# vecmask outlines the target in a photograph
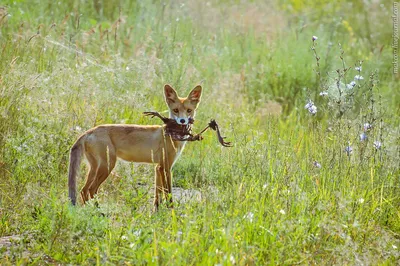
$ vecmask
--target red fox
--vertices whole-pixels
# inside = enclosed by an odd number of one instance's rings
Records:
[[[100,185],[107,179],[114,167],[118,157],[126,161],[155,164],[155,189],[154,208],[157,210],[162,200],[162,193],[172,207],[172,197],[171,170],[184,148],[186,141],[177,141],[166,135],[164,130],[166,125],[140,125],[108,124],[98,126],[90,129],[80,136],[71,149],[70,154],[69,175],[68,179],[69,191],[69,198],[74,206],[76,203],[76,176],[80,166],[81,157],[84,154],[89,164],[89,169],[86,182],[81,192],[81,197],[84,204],[97,193]],[[165,100],[169,109],[169,116],[179,124],[183,125],[187,125],[191,119],[194,119],[196,111],[201,99],[202,89],[200,85],[196,86],[189,94],[186,98],[180,98],[175,90],[169,85],[165,85],[164,90]]]

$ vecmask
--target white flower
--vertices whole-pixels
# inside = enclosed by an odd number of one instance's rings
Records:
[[[356,71],[361,72],[362,71],[362,67],[360,66],[356,67],[355,68]]]
[[[311,100],[310,99],[306,105],[305,104],[305,109],[308,109],[309,112],[314,115],[317,113],[317,108]]]
[[[380,141],[375,141],[373,144],[375,149],[377,149],[377,150],[381,148],[382,144]]]
[[[318,39],[318,37],[316,36],[312,36],[312,40],[314,41]]]
[[[283,215],[285,215],[286,214],[285,210],[281,209],[279,212]]]
[[[345,151],[349,157],[351,155],[353,150],[351,146],[347,146],[345,149]]]
[[[307,109],[311,108],[314,104],[310,99],[306,105],[305,104],[305,109]]]
[[[368,139],[368,138],[367,134],[363,132],[364,133],[360,134],[360,141],[364,141]]]
[[[124,235],[122,236],[121,237],[122,240],[127,240],[129,238],[125,235]]]
[[[358,201],[360,204],[364,203],[365,200],[362,198],[361,197]]]
[[[245,214],[243,218],[249,220],[251,222],[253,222],[254,214],[251,212],[247,213],[246,216]]]
[[[317,112],[317,108],[314,104],[313,106],[312,106],[307,110],[313,115],[315,115]]]
[[[350,83],[345,86],[349,89],[350,89],[354,88],[356,84],[356,82],[355,81],[351,81]]]
[[[396,245],[392,245],[392,247],[393,249],[397,249],[398,247]]]
[[[234,265],[236,263],[235,259],[233,255],[230,255],[230,262]]]
[[[328,95],[328,92],[327,91],[323,91],[318,94],[323,97]]]
[[[364,78],[364,77],[360,75],[356,75],[354,78],[354,80],[363,80]]]
[[[368,123],[364,123],[363,128],[365,132],[366,132],[372,129],[372,125]]]
[[[267,184],[264,184],[262,188],[265,189],[267,188]]]
[[[73,127],[72,130],[77,131],[78,131],[78,132],[82,130],[83,129],[79,126],[77,125]]]
[[[316,161],[314,161],[313,164],[316,168],[321,168],[322,167],[320,163]]]

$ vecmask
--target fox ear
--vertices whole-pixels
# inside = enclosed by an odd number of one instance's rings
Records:
[[[176,91],[169,85],[167,83],[164,87],[165,101],[166,99],[167,104],[174,103],[178,98]]]
[[[189,94],[187,98],[192,102],[196,103],[196,104],[200,102],[201,98],[202,88],[200,85],[197,85]]]

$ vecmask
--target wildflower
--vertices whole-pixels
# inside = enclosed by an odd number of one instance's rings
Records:
[[[361,197],[358,201],[360,204],[364,203],[365,200],[362,198]]]
[[[311,100],[310,99],[306,105],[305,104],[305,109],[307,109],[311,114],[315,115],[317,112],[317,108]]]
[[[124,235],[122,236],[121,237],[122,240],[127,240],[129,238],[125,235]]]
[[[356,84],[356,82],[355,81],[351,81],[350,83],[345,86],[349,89],[350,89],[354,88]]]
[[[327,91],[323,91],[318,94],[323,97],[328,95],[328,92]]]
[[[310,99],[306,105],[305,104],[305,109],[309,109],[310,107],[314,105],[314,104]]]
[[[72,130],[74,131],[78,131],[78,132],[82,130],[83,129],[79,126],[77,125],[73,127]]]
[[[264,184],[262,188],[265,189],[267,188],[267,184]]]
[[[281,209],[279,212],[283,215],[285,215],[286,214],[285,210]]]
[[[362,67],[360,66],[356,67],[355,68],[356,71],[361,72],[362,71]]]
[[[321,168],[322,167],[320,163],[316,161],[314,161],[313,164],[316,168]]]
[[[230,255],[230,262],[234,265],[236,263],[235,259],[233,255]]]
[[[366,132],[372,129],[372,125],[369,123],[364,123],[363,128],[365,132]]]
[[[360,141],[364,141],[368,139],[368,137],[366,133],[364,131],[361,135],[360,133]]]
[[[345,151],[349,157],[352,153],[353,151],[353,150],[351,146],[347,146],[345,149]]]
[[[318,39],[318,37],[316,36],[312,36],[312,40],[314,41]]]
[[[396,245],[392,245],[392,247],[393,249],[397,249],[398,247]]]
[[[373,144],[375,149],[378,150],[381,148],[382,144],[380,141],[375,141]]]
[[[243,218],[249,220],[251,222],[253,222],[254,214],[251,212],[247,213],[246,216],[245,214]]]
[[[364,78],[364,77],[360,75],[356,75],[354,78],[354,80],[363,80]]]
[[[312,106],[307,110],[313,115],[315,115],[317,112],[317,108],[314,104],[313,106]]]
[[[136,230],[132,233],[137,237],[139,237],[141,235],[141,231],[139,228],[138,230]]]

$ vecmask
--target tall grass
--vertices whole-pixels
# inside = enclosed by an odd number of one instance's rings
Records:
[[[315,264],[396,264],[399,260],[399,179],[400,140],[397,83],[400,76],[392,74],[391,59],[390,5],[386,3],[347,3],[340,1],[326,5],[325,1],[275,1],[210,2],[95,1],[6,1],[0,13],[0,242],[1,264],[187,264],[212,265]],[[67,198],[67,170],[69,149],[79,134],[96,125],[104,123],[158,123],[142,116],[142,111],[166,111],[162,90],[164,83],[172,84],[183,95],[200,82],[205,89],[194,128],[199,129],[213,117],[218,121],[225,135],[236,144],[234,148],[220,148],[213,133],[206,133],[204,141],[189,144],[173,170],[176,206],[173,210],[162,207],[158,213],[151,213],[153,167],[120,162],[95,199],[85,206],[71,207]],[[358,73],[365,77],[353,89],[354,93],[347,93],[346,86]],[[319,110],[313,115],[304,107],[310,99]],[[319,37],[315,44],[319,64],[317,68],[312,39],[313,34]],[[361,74],[354,69],[363,60]],[[87,169],[83,166],[80,185]],[[328,92],[326,98],[318,95],[324,91]],[[363,129],[368,122],[373,128]],[[5,239],[13,239],[13,243],[5,243]],[[364,132],[368,138],[359,139]]]

